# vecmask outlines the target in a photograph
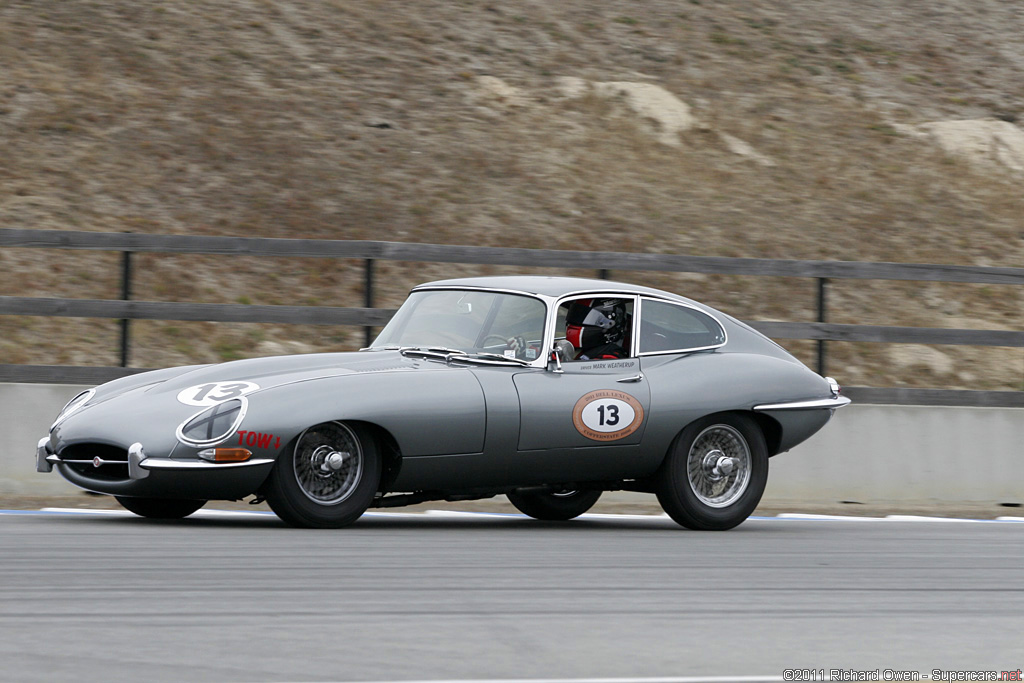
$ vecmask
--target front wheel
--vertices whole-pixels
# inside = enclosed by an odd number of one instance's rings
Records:
[[[768,456],[763,433],[751,418],[736,414],[723,414],[698,420],[684,429],[676,439],[658,475],[657,494],[659,502],[672,519],[686,528],[698,530],[725,530],[737,526],[749,517],[759,502],[767,482]]]
[[[147,498],[120,496],[115,496],[116,500],[125,508],[135,514],[143,517],[155,519],[182,519],[192,514],[204,506],[207,501],[203,500],[179,499]]]
[[[506,494],[510,502],[523,513],[536,519],[547,521],[566,521],[574,518],[588,511],[597,501],[603,491],[573,490],[561,492],[521,492],[512,491]]]
[[[308,428],[298,437],[293,448],[286,448],[278,458],[262,493],[272,509],[282,520],[293,526],[316,528],[338,528],[350,525],[362,515],[372,502],[381,478],[381,459],[373,436],[365,429],[340,422],[327,422]]]

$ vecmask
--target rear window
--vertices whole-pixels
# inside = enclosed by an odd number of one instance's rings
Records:
[[[685,306],[644,298],[641,307],[641,314],[639,348],[640,353],[651,353],[692,350],[717,347],[725,343],[726,337],[725,331],[715,319],[699,310]]]

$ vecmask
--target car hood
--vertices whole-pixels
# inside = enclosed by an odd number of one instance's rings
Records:
[[[172,393],[176,395],[185,389],[216,382],[247,382],[259,386],[253,393],[293,382],[358,373],[370,373],[410,371],[425,367],[438,368],[444,365],[437,363],[430,363],[418,358],[406,358],[396,351],[379,351],[293,355],[242,360],[213,365],[189,368],[173,377],[147,387],[146,393],[152,395]]]
[[[138,441],[148,444],[159,442],[164,453],[174,446],[173,430],[175,426],[219,400],[227,400],[233,382],[241,385],[250,400],[273,388],[296,382],[358,374],[448,370],[444,363],[404,357],[397,351],[360,352],[296,355],[243,360],[214,365],[172,368],[136,374],[96,387],[94,396],[82,407],[59,419],[51,430],[51,443],[56,448],[61,444],[83,441],[95,441],[120,445]],[[222,396],[203,392],[223,390]],[[206,401],[196,399],[209,396]]]

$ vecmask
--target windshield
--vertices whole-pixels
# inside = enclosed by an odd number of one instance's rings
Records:
[[[471,353],[491,353],[506,357],[529,361],[536,359],[540,353],[545,317],[545,304],[537,298],[521,295],[470,290],[414,291],[377,338],[371,348],[392,347],[442,347]]]

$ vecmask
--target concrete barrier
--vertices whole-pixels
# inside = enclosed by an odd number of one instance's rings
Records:
[[[845,502],[924,507],[931,505],[1024,503],[1024,408],[933,407],[854,404],[837,412],[832,421],[816,435],[793,450],[772,459],[765,500],[773,503],[802,502],[829,504]]]
[[[774,505],[833,505],[845,501],[906,507],[927,507],[931,505],[1024,503],[1024,408],[925,407],[856,404],[838,411],[834,419],[818,434],[792,451],[773,458],[765,502]],[[68,495],[78,491],[55,472],[47,476],[34,470],[34,448],[64,404],[84,387],[77,385],[0,384],[0,427],[6,439],[0,454],[0,507],[5,495]]]
[[[63,406],[73,397],[88,387],[77,385],[63,385],[0,383],[0,432],[4,438],[4,443],[0,450],[0,504],[4,496],[13,494],[38,496],[57,495],[72,495],[81,490],[68,483],[56,471],[48,475],[36,473],[34,453],[38,440],[47,434],[50,426]]]

